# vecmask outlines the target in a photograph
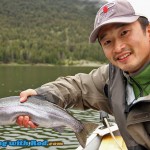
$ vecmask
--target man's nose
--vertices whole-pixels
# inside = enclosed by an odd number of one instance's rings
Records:
[[[114,46],[113,52],[116,53],[120,53],[125,47],[125,43],[124,42],[120,40],[116,40]]]

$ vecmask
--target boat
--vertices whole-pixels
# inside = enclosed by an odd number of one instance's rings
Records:
[[[103,111],[100,117],[102,121],[100,122],[102,122],[87,139],[86,145],[84,149],[80,144],[76,150],[127,150],[127,148],[124,141],[119,132],[118,127],[114,120],[112,121],[107,114],[106,115]]]

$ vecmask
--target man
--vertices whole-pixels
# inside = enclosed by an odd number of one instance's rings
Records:
[[[150,75],[149,77],[150,69],[150,26],[148,18],[145,14],[139,15],[133,3],[126,0],[115,0],[115,1],[108,3],[101,7],[96,16],[94,28],[90,36],[90,42],[95,42],[97,39],[103,49],[105,55],[111,63],[108,65],[104,65],[95,70],[92,71],[88,74],[84,74],[80,73],[73,76],[59,78],[55,81],[44,85],[34,90],[31,89],[21,92],[21,102],[26,101],[27,97],[31,95],[44,95],[50,101],[52,96],[55,101],[53,102],[64,108],[75,107],[82,109],[92,108],[98,110],[103,110],[114,115],[121,134],[129,150],[141,150],[150,149],[150,108]],[[31,123],[29,116],[21,116],[17,118],[17,123],[26,127],[30,126],[32,128],[36,127],[32,121]]]

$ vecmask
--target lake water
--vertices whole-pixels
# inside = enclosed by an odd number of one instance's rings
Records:
[[[15,125],[11,126],[0,126],[0,149],[6,149],[10,150],[13,149],[40,150],[48,149],[53,150],[73,150],[77,148],[79,143],[78,142],[76,138],[74,133],[69,129],[67,128],[61,133],[56,132],[51,129],[43,128],[37,128],[36,130],[24,128],[20,128],[19,126]],[[55,80],[57,77],[62,76],[73,75],[79,72],[88,73],[93,69],[95,68],[93,67],[72,67],[54,66],[56,67],[48,66],[9,66],[1,65],[0,68],[0,98],[4,97],[16,95],[19,95],[20,91],[24,90],[28,88],[36,88],[40,86],[45,83]],[[85,121],[91,121],[96,123],[99,122],[99,112],[97,111],[91,110],[85,111],[73,110],[69,110],[74,116],[80,120]],[[48,147],[41,144],[43,144],[48,141],[49,145],[54,145]],[[32,146],[28,146],[29,141],[31,143],[32,141]],[[40,144],[43,146],[34,146],[35,143],[40,145]],[[17,144],[19,145],[17,146],[13,146]],[[60,144],[60,146],[59,146],[55,144]]]

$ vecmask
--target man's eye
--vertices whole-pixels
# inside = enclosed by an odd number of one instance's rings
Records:
[[[110,44],[111,42],[112,41],[108,40],[104,42],[103,45],[106,46]]]
[[[122,36],[126,35],[128,32],[128,30],[126,30],[122,32],[121,35]]]

